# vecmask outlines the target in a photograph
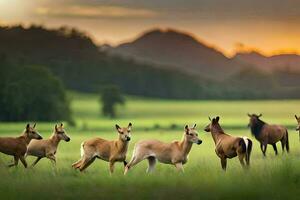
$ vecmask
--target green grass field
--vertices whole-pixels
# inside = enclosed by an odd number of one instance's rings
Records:
[[[113,120],[102,117],[99,112],[98,96],[92,95],[82,95],[71,92],[73,113],[76,121],[76,127],[69,127],[66,123],[66,130],[72,141],[68,143],[62,141],[59,147],[57,155],[57,168],[53,168],[50,161],[46,159],[41,160],[34,169],[24,169],[21,164],[16,168],[9,169],[4,166],[12,161],[11,157],[1,154],[0,159],[0,194],[2,199],[30,199],[34,198],[45,199],[163,199],[171,198],[178,199],[298,199],[300,194],[300,144],[298,136],[295,130],[296,122],[293,116],[298,112],[300,101],[183,101],[128,98],[126,106],[118,107],[119,118]],[[185,166],[185,174],[177,173],[174,166],[158,163],[154,174],[146,174],[147,162],[145,161],[133,168],[127,176],[123,176],[123,167],[121,163],[116,164],[115,174],[110,176],[108,170],[108,163],[98,160],[84,173],[73,170],[70,165],[80,157],[80,143],[86,139],[96,136],[109,139],[114,139],[118,136],[113,126],[117,123],[122,126],[126,126],[130,121],[134,124],[127,161],[131,158],[133,146],[139,139],[154,138],[165,141],[180,140],[182,137],[184,124],[197,123],[199,136],[204,142],[200,145],[194,145],[190,154],[188,162]],[[267,152],[267,157],[263,158],[258,142],[253,138],[254,144],[250,171],[242,170],[237,158],[229,160],[227,173],[221,170],[220,163],[214,151],[214,144],[210,134],[203,131],[204,126],[209,123],[208,116],[221,116],[220,122],[228,134],[252,136],[247,128],[248,121],[247,112],[263,113],[263,119],[268,122],[284,124],[289,128],[290,143],[291,153],[282,155],[279,143],[279,156],[275,156],[273,149],[269,146]],[[12,136],[19,135],[27,123],[0,123],[0,135],[5,136]],[[52,132],[55,122],[50,123],[38,123],[37,127],[44,138],[49,137]],[[34,157],[28,157],[27,162],[32,164]]]

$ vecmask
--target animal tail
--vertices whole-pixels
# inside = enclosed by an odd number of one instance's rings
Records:
[[[244,145],[246,156],[246,163],[249,167],[250,163],[250,157],[252,150],[252,141],[247,137],[243,137],[241,141],[243,141],[243,142],[245,146]]]
[[[289,142],[288,131],[286,128],[285,140],[286,138],[286,145],[285,143],[286,147],[287,152],[289,152]]]

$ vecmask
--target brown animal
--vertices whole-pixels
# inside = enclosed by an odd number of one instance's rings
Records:
[[[57,151],[58,144],[59,144],[61,140],[68,142],[70,141],[70,139],[66,134],[66,132],[62,123],[61,122],[60,126],[55,125],[53,134],[52,135],[49,139],[41,140],[33,140],[29,143],[25,157],[28,155],[38,157],[32,165],[32,167],[36,165],[41,159],[45,157],[49,159],[54,163],[52,164],[56,164],[56,159],[55,155]]]
[[[74,163],[72,167],[81,171],[85,170],[89,165],[93,163],[96,158],[109,162],[109,167],[111,175],[114,170],[114,166],[115,162],[123,162],[125,167],[126,163],[127,164],[126,160],[126,156],[130,139],[131,133],[132,125],[133,124],[129,123],[128,127],[121,128],[119,125],[115,125],[119,136],[118,140],[112,141],[108,141],[104,139],[98,138],[94,138],[86,141],[81,144],[81,159]]]
[[[217,155],[220,159],[221,161],[221,165],[223,170],[226,170],[227,164],[227,158],[231,159],[237,156],[240,162],[243,167],[246,167],[250,165],[250,157],[252,149],[252,142],[249,138],[245,137],[236,137],[226,134],[221,127],[219,123],[219,117],[218,117],[211,119],[209,118],[211,122],[211,123],[207,125],[205,129],[203,129],[207,132],[211,132],[215,145],[215,151]],[[245,166],[244,160],[245,158],[246,164]]]
[[[296,128],[296,131],[299,131],[299,141],[300,139],[300,118],[299,116],[298,118],[296,114],[295,117],[297,121],[298,124]]]
[[[289,152],[289,144],[288,133],[287,129],[283,126],[279,125],[270,125],[260,119],[262,115],[261,113],[260,115],[252,114],[253,115],[247,114],[250,118],[249,126],[251,130],[251,132],[260,143],[260,147],[262,152],[264,156],[266,155],[267,145],[270,144],[272,145],[276,155],[278,154],[276,143],[281,140],[281,145],[284,153],[285,147],[287,152]]]
[[[202,142],[198,137],[197,131],[195,129],[196,123],[193,128],[189,128],[188,125],[185,126],[184,131],[183,139],[180,141],[175,141],[171,143],[165,143],[158,140],[146,140],[138,142],[135,146],[133,154],[131,160],[125,168],[124,174],[127,174],[128,170],[132,167],[140,162],[145,159],[147,159],[149,164],[147,172],[151,172],[155,169],[156,160],[162,163],[167,164],[171,164],[175,166],[178,170],[183,172],[183,165],[187,162],[187,158],[190,151],[193,143],[201,144]]]
[[[20,159],[25,168],[27,168],[27,164],[25,159],[24,156],[26,152],[28,144],[29,144],[32,139],[42,139],[42,138],[39,134],[35,128],[37,124],[35,124],[31,128],[30,124],[27,124],[26,127],[21,136],[17,137],[1,137],[0,140],[0,152],[4,153],[5,154],[14,156],[14,163],[13,163],[7,166],[10,167],[19,165],[17,164]]]

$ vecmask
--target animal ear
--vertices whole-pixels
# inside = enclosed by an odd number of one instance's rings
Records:
[[[196,128],[196,124],[194,124],[193,129]]]
[[[63,127],[63,123],[61,123],[60,126]]]
[[[296,116],[295,114],[295,118],[298,120],[297,114]]]
[[[189,131],[188,125],[185,125],[184,129],[187,134]]]
[[[250,117],[252,116],[248,113],[246,114]]]
[[[263,114],[259,114],[258,117],[261,117],[262,115]]]
[[[132,127],[132,123],[130,122],[128,125],[127,129],[129,130],[127,131],[130,131]]]
[[[220,117],[218,115],[216,118],[216,122],[219,122]]]
[[[209,120],[212,121],[211,117],[208,117]]]
[[[57,131],[57,123],[55,126],[55,131]]]
[[[212,124],[216,123],[216,119],[214,118],[211,120]]]
[[[115,126],[118,132],[120,132],[121,128],[117,123]]]
[[[33,128],[37,127],[36,126],[36,123],[34,123]]]
[[[28,123],[26,126],[27,131],[30,127],[30,124]]]

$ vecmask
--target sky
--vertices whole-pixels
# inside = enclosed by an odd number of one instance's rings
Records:
[[[300,53],[300,0],[184,0],[0,0],[0,25],[8,25],[21,24],[28,25],[33,23],[42,25],[52,28],[59,27],[64,25],[73,26],[86,32],[97,44],[108,43],[114,45],[131,40],[139,36],[143,32],[155,28],[171,28],[190,33],[199,40],[224,52],[227,56],[231,56],[237,51],[241,51],[256,50],[266,55],[270,55],[282,53]]]

